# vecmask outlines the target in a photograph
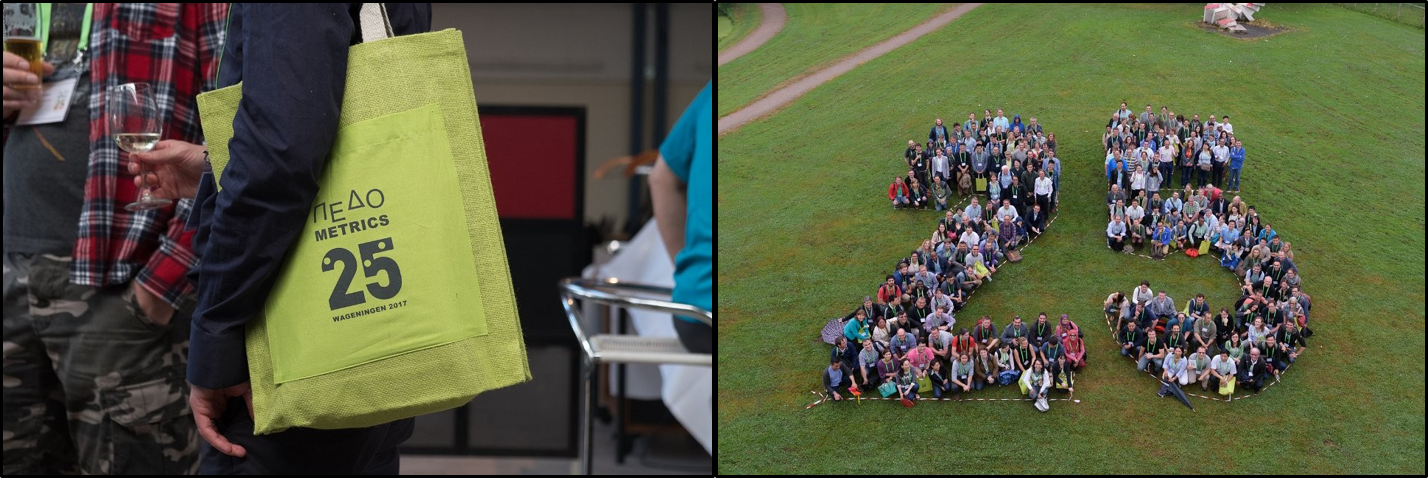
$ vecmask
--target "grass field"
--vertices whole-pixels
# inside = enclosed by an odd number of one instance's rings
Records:
[[[719,16],[719,22],[720,29],[717,48],[721,51],[735,44],[759,25],[762,15],[760,8],[754,3],[738,3],[732,5],[732,17]],[[725,18],[728,18],[728,34],[725,33]]]
[[[724,116],[754,101],[771,89],[825,66],[841,58],[882,41],[925,21],[937,13],[953,8],[956,4],[793,4],[783,4],[787,12],[787,22],[782,31],[761,47],[719,68],[718,75],[720,90],[717,100],[718,116]]]
[[[987,4],[940,30],[819,87],[780,112],[719,138],[719,244],[719,469],[721,473],[1163,473],[1424,473],[1424,31],[1332,6],[1271,4],[1260,17],[1294,30],[1256,42],[1200,31],[1198,5],[1061,5]],[[1027,251],[1025,262],[1007,267],[958,314],[963,323],[987,313],[1003,326],[1012,314],[1068,313],[1086,329],[1089,364],[1076,386],[1081,405],[1056,402],[1046,415],[1021,402],[925,403],[909,410],[888,402],[826,404],[806,411],[829,350],[816,336],[827,318],[849,312],[908,251],[935,229],[935,212],[891,211],[884,198],[888,181],[905,170],[900,155],[908,139],[924,138],[934,116],[959,119],[988,107],[1036,117],[1058,137],[1063,168],[1061,214],[1048,233]],[[1112,290],[1127,290],[1144,278],[1180,301],[1202,291],[1216,309],[1235,298],[1234,277],[1209,261],[1177,257],[1161,263],[1105,250],[1101,136],[1107,116],[1124,99],[1134,107],[1168,104],[1178,112],[1229,114],[1248,151],[1242,194],[1290,242],[1315,307],[1311,348],[1280,384],[1254,399],[1228,404],[1195,399],[1196,412],[1154,394],[1158,384],[1119,358],[1100,319],[1099,302]],[[997,389],[980,396],[1011,399],[1015,390]],[[882,455],[849,454],[873,444]],[[730,87],[721,68],[721,97]]]

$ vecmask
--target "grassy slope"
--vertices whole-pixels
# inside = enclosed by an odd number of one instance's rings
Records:
[[[808,94],[779,114],[720,138],[720,233],[719,458],[721,472],[842,473],[891,469],[885,464],[845,457],[849,439],[897,451],[900,472],[1138,473],[1150,468],[1193,473],[1424,473],[1424,188],[1424,32],[1335,7],[1278,4],[1267,18],[1297,30],[1253,43],[1210,34],[1191,26],[1200,8],[1186,5],[1121,6],[992,4],[978,8],[948,27],[868,64]],[[906,410],[889,403],[833,404],[804,411],[828,348],[815,338],[826,317],[843,314],[874,289],[893,262],[934,229],[934,213],[891,212],[881,200],[907,139],[923,137],[935,114],[955,118],[989,107],[1038,116],[1059,137],[1064,165],[1062,216],[1018,265],[1009,267],[960,314],[965,320],[989,313],[1003,326],[1010,314],[1069,313],[1086,327],[1092,357],[1078,388],[1079,405],[1060,405],[1044,416],[1023,403],[937,403]],[[1305,359],[1266,395],[1230,404],[1197,400],[1198,413],[1154,397],[1155,383],[1118,358],[1097,318],[1100,300],[1113,288],[1127,290],[1142,277],[1169,289],[1178,300],[1203,290],[1216,308],[1235,297],[1231,276],[1205,261],[1195,264],[1183,257],[1160,263],[1108,253],[1103,246],[1099,139],[1105,118],[1120,100],[1231,115],[1249,150],[1243,193],[1296,248],[1299,266],[1316,301],[1316,336]],[[953,67],[928,69],[916,60],[945,57]],[[1012,397],[1013,391],[995,390],[986,397]],[[1196,454],[1195,444],[1219,444]],[[1357,238],[1344,235],[1346,218]],[[1382,363],[1385,351],[1402,357]]]
[[[784,4],[789,19],[782,31],[758,49],[719,68],[718,116],[724,116],[752,102],[774,87],[905,31],[953,5],[942,4]]]
[[[762,17],[762,12],[756,3],[738,3],[733,6],[732,30],[729,35],[718,40],[718,50],[721,51],[737,43],[760,24]]]

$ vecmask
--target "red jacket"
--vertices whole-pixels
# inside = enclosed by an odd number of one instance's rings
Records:
[[[900,193],[905,196],[909,195],[908,194],[906,184],[901,184],[895,181],[890,185],[888,191],[888,198],[891,200],[895,199],[897,195],[896,190],[901,190]]]
[[[892,298],[901,294],[900,289],[894,285],[891,286],[885,283],[878,289],[878,297],[879,303],[887,303]]]

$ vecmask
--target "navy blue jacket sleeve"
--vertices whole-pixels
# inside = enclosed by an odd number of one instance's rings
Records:
[[[191,334],[189,381],[204,388],[221,388],[248,381],[244,348],[244,324],[261,310],[289,247],[303,227],[303,219],[318,190],[318,180],[335,137],[345,82],[348,46],[356,28],[345,4],[247,4],[236,7],[229,26],[230,48],[222,68],[220,81],[231,85],[234,73],[242,76],[244,94],[234,121],[234,136],[229,144],[231,156],[211,211],[204,212],[207,228],[199,272],[198,303]]]

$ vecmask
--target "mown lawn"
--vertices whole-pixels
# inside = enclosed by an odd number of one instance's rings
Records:
[[[771,117],[720,137],[719,240],[719,470],[723,473],[1412,473],[1424,474],[1424,32],[1415,28],[1330,6],[1271,4],[1260,16],[1294,31],[1256,41],[1238,40],[1198,29],[1199,5],[1059,5],[987,4],[944,28],[820,87]],[[935,226],[936,213],[891,211],[883,197],[908,139],[924,138],[934,116],[959,119],[988,107],[1036,117],[1058,136],[1064,169],[1061,216],[1020,264],[1009,266],[958,315],[965,323],[986,313],[1004,326],[1011,314],[1068,313],[1085,328],[1091,357],[1076,389],[1082,404],[1055,403],[1047,414],[1013,402],[925,403],[909,410],[888,402],[826,404],[806,411],[829,351],[816,337],[827,318],[846,313]],[[1177,257],[1161,263],[1105,250],[1100,138],[1107,117],[1123,99],[1134,106],[1170,104],[1177,112],[1229,114],[1248,151],[1242,194],[1296,249],[1296,261],[1315,300],[1312,348],[1279,385],[1255,398],[1229,404],[1196,399],[1197,412],[1154,395],[1158,384],[1118,357],[1099,318],[1100,301],[1113,289],[1127,290],[1143,278],[1180,300],[1203,291],[1216,309],[1236,297],[1232,276],[1209,261]],[[1010,399],[1015,391],[998,389],[981,396]]]
[[[761,9],[754,3],[738,3],[733,5],[731,11],[732,17],[719,16],[720,35],[717,48],[721,51],[735,44],[759,25],[762,19]],[[729,28],[729,33],[724,35],[725,28]],[[724,26],[727,18],[728,26]]]
[[[931,18],[935,14],[953,8],[956,4],[804,4],[786,3],[787,21],[782,31],[759,48],[719,68],[717,73],[720,89],[717,100],[718,116],[724,116],[754,101],[775,87],[817,70],[839,59],[889,38]]]

